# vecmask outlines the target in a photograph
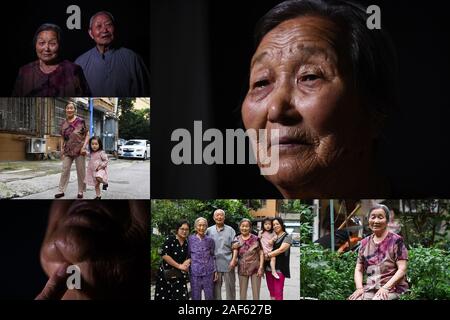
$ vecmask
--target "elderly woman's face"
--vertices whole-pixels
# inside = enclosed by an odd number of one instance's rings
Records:
[[[204,219],[198,221],[195,227],[197,234],[201,235],[202,236],[204,235],[207,229],[207,223]]]
[[[104,298],[112,294],[115,298],[120,298],[120,288],[136,274],[138,255],[146,253],[137,253],[138,248],[142,248],[147,240],[146,231],[147,215],[143,204],[135,201],[96,202],[90,201],[55,201],[50,210],[49,221],[45,237],[41,248],[40,259],[44,270],[49,277],[64,263],[80,266],[81,272],[81,290],[67,290],[62,299],[83,299]],[[126,295],[131,293],[122,292]],[[137,259],[135,264],[133,259]]]
[[[52,63],[57,59],[58,55],[59,47],[59,43],[56,32],[51,30],[47,30],[39,33],[37,37],[35,48],[38,59],[45,63]]]
[[[380,232],[384,231],[387,227],[388,222],[384,210],[380,208],[381,209],[376,209],[371,212],[369,216],[369,228],[374,232]]]
[[[342,44],[338,41],[339,29],[337,25],[326,19],[313,16],[306,16],[285,21],[270,31],[261,41],[252,59],[250,74],[249,90],[242,106],[242,115],[244,124],[247,129],[266,129],[269,135],[274,129],[279,129],[279,169],[277,173],[266,177],[282,191],[287,189],[310,185],[320,177],[331,179],[339,165],[353,159],[357,159],[361,148],[365,148],[369,145],[368,118],[359,104],[351,85],[349,61]],[[271,145],[267,147],[270,154]]]
[[[70,118],[74,116],[75,114],[75,108],[73,104],[68,104],[65,109],[66,113],[66,117]]]
[[[250,232],[251,226],[249,222],[247,221],[245,221],[241,223],[239,227],[240,227],[240,231],[242,235],[248,235]]]

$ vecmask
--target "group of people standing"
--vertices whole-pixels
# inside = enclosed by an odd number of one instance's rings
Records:
[[[155,292],[155,300],[189,300],[188,281],[190,282],[192,300],[202,300],[202,291],[206,300],[222,300],[222,285],[225,285],[226,300],[236,300],[236,265],[239,281],[240,300],[246,300],[249,282],[251,282],[253,300],[260,300],[261,279],[265,276],[271,299],[276,300],[283,300],[283,293],[285,278],[290,278],[290,247],[292,243],[292,237],[286,233],[283,220],[277,217],[273,219],[267,218],[263,221],[263,228],[258,235],[252,233],[252,222],[246,217],[239,222],[239,234],[231,227],[225,224],[225,212],[221,209],[217,209],[213,215],[215,225],[208,227],[208,222],[206,218],[202,217],[197,218],[194,224],[195,234],[189,236],[190,226],[187,221],[181,221],[176,227],[176,234],[168,236],[162,247],[162,262],[158,271]]]

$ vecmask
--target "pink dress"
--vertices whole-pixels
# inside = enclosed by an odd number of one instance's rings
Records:
[[[108,169],[107,171],[108,158],[106,152],[102,150],[103,151],[91,152],[90,155],[90,159],[88,164],[86,177],[85,182],[87,185],[94,186],[96,185],[96,178],[98,177],[102,178],[103,181],[106,185],[108,182]],[[97,172],[97,167],[99,169]]]
[[[263,251],[265,254],[271,252],[273,248],[273,244],[274,243],[270,244],[270,240],[274,239],[276,237],[275,233],[271,232],[264,231],[259,234],[261,244]]]

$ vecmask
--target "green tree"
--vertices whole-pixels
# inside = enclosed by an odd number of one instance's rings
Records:
[[[447,249],[450,249],[450,201],[446,199],[432,200],[402,200],[402,205],[400,209],[400,219],[403,226],[402,231],[406,243],[410,246],[415,246],[419,245],[429,247],[433,246]]]
[[[164,235],[167,235],[174,231],[175,225],[181,220],[185,219],[191,224],[191,231],[193,231],[193,225],[196,218],[201,217],[205,217],[208,221],[208,225],[214,224],[213,217],[213,212],[217,209],[223,209],[226,214],[226,219],[225,223],[237,230],[238,222],[243,218],[251,218],[245,200],[221,200],[208,200],[204,201],[196,200],[152,200],[152,227],[157,228],[160,233]]]
[[[120,98],[118,104],[121,112],[119,118],[119,134],[121,138],[128,139],[145,139],[150,140],[150,108],[139,110],[134,109],[135,98]]]
[[[285,213],[296,213],[300,214],[300,238],[302,243],[312,243],[313,223],[315,215],[313,210],[311,206],[302,202],[302,200],[283,200],[281,207],[281,211]]]

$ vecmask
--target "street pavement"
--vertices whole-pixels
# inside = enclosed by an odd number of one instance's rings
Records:
[[[25,199],[54,199],[54,195],[58,192],[58,187],[61,169],[61,161],[22,161],[16,162],[0,163],[0,198]],[[150,161],[111,158],[109,164],[108,170],[109,174],[109,187],[107,191],[102,191],[102,199],[150,199]],[[73,163],[68,187],[65,193],[67,195],[63,199],[75,199],[77,195],[77,181],[76,176],[75,163]],[[95,192],[94,187],[87,186],[87,191],[84,195],[84,199],[91,199],[95,198]]]

